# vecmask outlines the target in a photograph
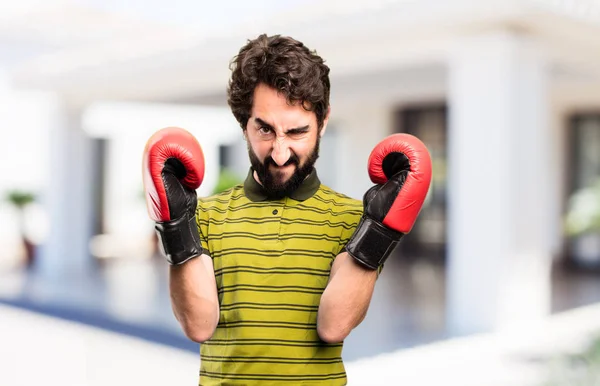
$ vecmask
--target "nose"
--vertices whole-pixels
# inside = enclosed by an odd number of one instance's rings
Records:
[[[278,166],[282,166],[290,159],[291,153],[289,147],[286,143],[285,139],[281,137],[277,137],[274,141],[273,145],[273,149],[271,155],[271,157],[275,162]]]

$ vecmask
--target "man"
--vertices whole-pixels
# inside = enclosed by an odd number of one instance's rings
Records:
[[[169,128],[158,131],[147,143],[144,158],[144,178],[150,214],[154,221],[170,266],[170,289],[174,313],[188,338],[201,343],[200,385],[345,385],[346,375],[341,357],[343,339],[365,318],[379,271],[402,236],[410,230],[423,203],[431,178],[429,155],[422,143],[412,136],[400,134],[386,138],[373,151],[369,160],[369,174],[376,185],[365,194],[364,205],[321,184],[314,166],[319,154],[319,141],[326,131],[329,115],[329,69],[320,57],[290,37],[261,35],[244,46],[234,60],[228,90],[228,102],[247,142],[251,168],[244,183],[215,196],[197,199],[196,193],[204,174],[204,163],[201,147],[191,135],[183,129]]]

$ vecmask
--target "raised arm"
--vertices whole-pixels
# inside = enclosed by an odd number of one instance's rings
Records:
[[[164,255],[170,265],[170,291],[174,313],[185,333],[192,341],[203,342],[211,337],[218,323],[219,311],[217,292],[213,266],[211,258],[203,253],[196,218],[197,197],[196,190],[202,182],[204,175],[204,159],[201,147],[195,138],[188,132],[182,129],[172,127],[157,131],[147,142],[143,157],[143,179],[149,214],[154,221]]]
[[[370,303],[378,273],[403,236],[411,230],[422,207],[431,182],[431,160],[425,145],[415,137],[407,134],[395,134],[385,139],[374,148],[369,159],[369,176],[376,185],[366,192],[363,199],[364,209],[362,217],[353,235],[346,246],[346,251],[337,256],[333,264],[329,282],[321,298],[318,314],[317,330],[322,340],[331,343],[342,342],[354,328],[359,325],[366,315]]]

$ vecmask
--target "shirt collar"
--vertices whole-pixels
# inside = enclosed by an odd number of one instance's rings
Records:
[[[290,194],[291,198],[298,201],[303,201],[313,196],[320,187],[321,183],[317,175],[316,169],[313,168],[313,170],[296,190]],[[252,201],[263,201],[268,200],[268,197],[262,186],[256,181],[253,174],[254,172],[251,167],[244,183],[244,190],[247,197]]]

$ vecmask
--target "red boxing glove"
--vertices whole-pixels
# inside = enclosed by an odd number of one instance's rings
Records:
[[[202,150],[199,144],[192,134],[181,128],[169,127],[158,131],[150,137],[146,145],[143,156],[143,180],[149,215],[156,223],[155,227],[162,245],[164,254],[170,264],[181,264],[196,256],[202,255],[202,250],[195,215],[197,204],[196,189],[201,185],[204,175],[204,158]]]
[[[389,136],[378,144],[371,152],[368,169],[370,178],[376,185],[369,189],[363,198],[364,212],[361,221],[346,248],[349,254],[366,267],[376,269],[384,263],[387,258],[396,247],[403,235],[410,232],[422,207],[431,182],[431,158],[425,145],[417,138],[411,135],[402,133]]]

